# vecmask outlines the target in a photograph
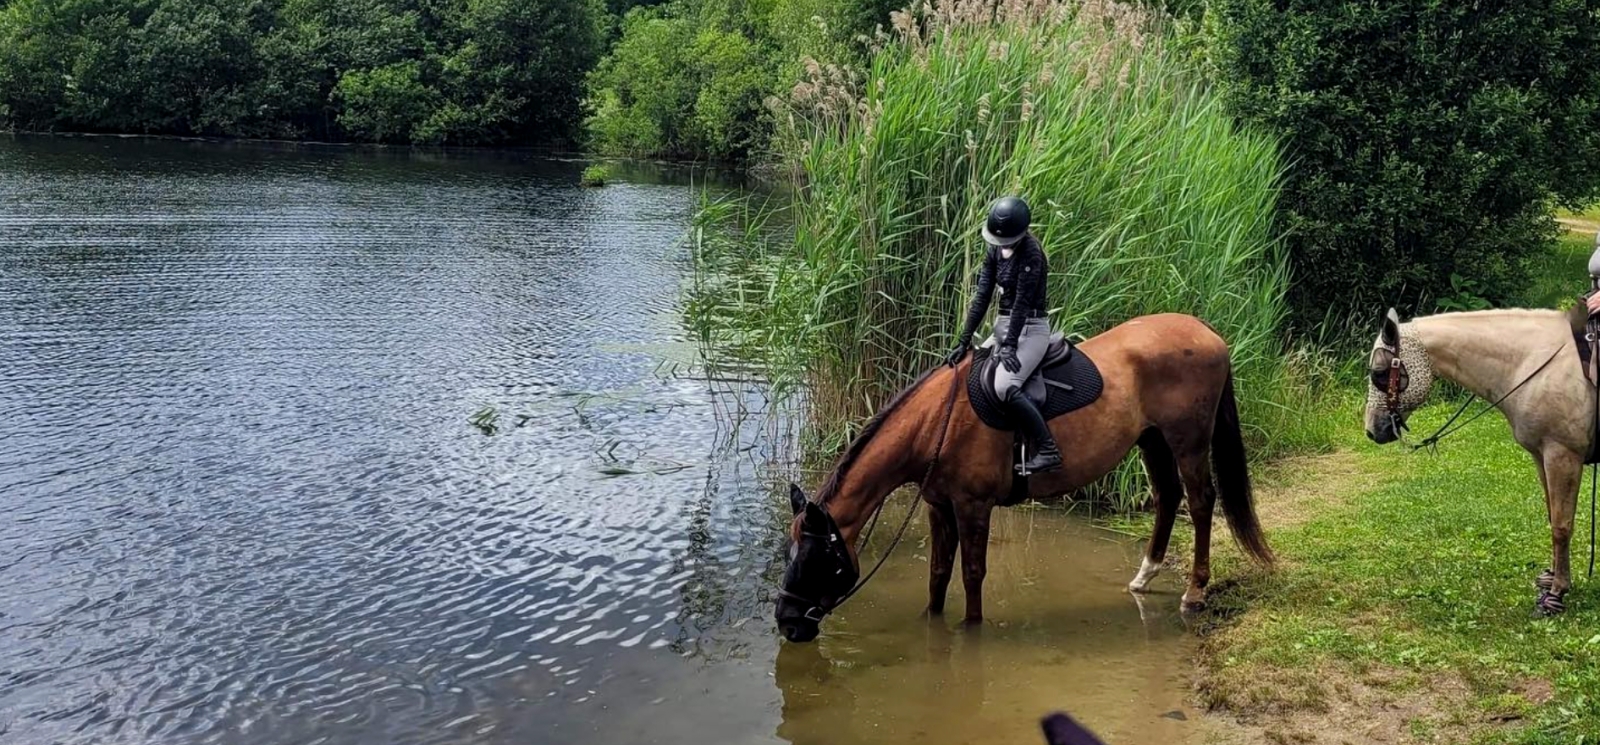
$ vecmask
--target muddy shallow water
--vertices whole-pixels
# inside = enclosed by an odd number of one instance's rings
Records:
[[[0,138],[0,609],[0,742],[457,743],[1035,743],[1039,715],[1065,708],[1115,743],[1171,742],[1195,725],[1184,699],[1190,641],[1176,615],[1176,579],[1164,576],[1144,611],[1122,588],[1138,564],[1136,542],[1052,510],[1007,510],[997,517],[987,590],[989,623],[976,634],[957,629],[961,591],[953,587],[949,622],[919,619],[927,585],[920,522],[873,584],[827,623],[816,645],[780,644],[769,618],[788,500],[769,489],[768,457],[786,447],[733,413],[762,413],[760,385],[729,385],[704,374],[681,308],[688,262],[681,238],[698,198],[687,173],[625,168],[616,187],[578,189],[579,164],[504,153],[451,154],[103,139]],[[906,506],[898,497],[884,517],[892,525]]]

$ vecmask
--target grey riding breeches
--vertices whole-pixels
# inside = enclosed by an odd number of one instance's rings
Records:
[[[1026,320],[1017,343],[1017,357],[1022,365],[1016,373],[1010,372],[1002,365],[995,370],[994,387],[996,394],[1002,399],[1006,398],[1009,391],[1014,388],[1021,389],[1042,360],[1047,351],[1052,331],[1047,318],[1031,318]],[[1009,316],[997,316],[992,336],[982,346],[992,346],[997,350],[1009,328]]]

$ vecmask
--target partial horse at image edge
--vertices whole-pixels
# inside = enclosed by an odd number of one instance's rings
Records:
[[[1034,499],[1054,497],[1087,486],[1114,468],[1137,446],[1149,476],[1157,515],[1144,561],[1128,589],[1143,592],[1162,566],[1181,500],[1186,498],[1195,531],[1194,559],[1182,606],[1189,611],[1203,607],[1209,578],[1212,512],[1218,496],[1235,538],[1248,555],[1267,566],[1274,560],[1255,514],[1228,347],[1217,332],[1198,318],[1179,313],[1138,317],[1083,342],[1077,349],[1099,367],[1106,387],[1098,401],[1050,421],[1065,461],[1061,470],[1031,477],[1028,496]],[[967,622],[981,622],[990,515],[1010,488],[1012,434],[984,426],[972,409],[964,385],[971,363],[970,357],[956,367],[936,367],[895,397],[861,431],[811,501],[795,488],[790,558],[774,613],[781,631],[790,641],[808,641],[818,634],[821,620],[851,589],[860,573],[856,541],[866,521],[898,486],[920,482],[931,531],[928,612],[942,614],[957,549],[961,551]]]
[[[1452,381],[1479,397],[1494,403],[1509,423],[1513,438],[1533,459],[1545,498],[1552,539],[1551,564],[1533,582],[1540,593],[1534,607],[1546,616],[1565,612],[1565,596],[1571,585],[1570,549],[1583,466],[1595,437],[1596,391],[1585,379],[1573,333],[1575,323],[1568,314],[1553,310],[1506,309],[1437,314],[1403,322],[1392,308],[1387,313],[1369,359],[1369,394],[1365,412],[1366,435],[1380,445],[1400,440],[1408,415],[1425,404],[1435,376]]]

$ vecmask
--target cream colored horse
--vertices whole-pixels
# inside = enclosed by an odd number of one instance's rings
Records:
[[[1369,394],[1365,415],[1366,434],[1379,445],[1397,440],[1409,414],[1424,403],[1435,377],[1452,380],[1490,403],[1505,398],[1497,406],[1509,422],[1516,441],[1532,455],[1546,498],[1553,548],[1552,568],[1542,573],[1536,583],[1541,590],[1537,608],[1548,615],[1564,611],[1563,599],[1571,584],[1569,553],[1583,464],[1590,445],[1595,393],[1583,375],[1568,315],[1554,310],[1495,310],[1425,316],[1403,324],[1391,308],[1369,360]]]

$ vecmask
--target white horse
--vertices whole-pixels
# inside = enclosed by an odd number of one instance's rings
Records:
[[[1395,310],[1389,310],[1369,361],[1369,393],[1365,415],[1367,437],[1382,445],[1399,439],[1408,415],[1425,402],[1435,376],[1453,381],[1495,405],[1510,423],[1514,439],[1532,455],[1545,494],[1553,547],[1552,565],[1535,580],[1540,590],[1537,609],[1548,616],[1565,611],[1564,597],[1571,585],[1569,555],[1582,468],[1591,443],[1596,393],[1584,376],[1572,334],[1574,322],[1568,314],[1551,310],[1495,310],[1425,316],[1402,324]]]

